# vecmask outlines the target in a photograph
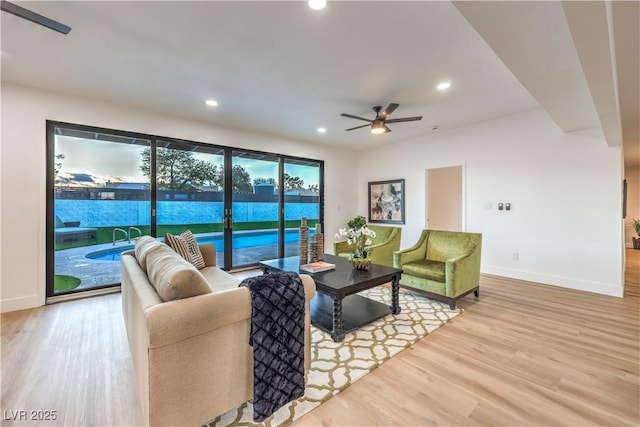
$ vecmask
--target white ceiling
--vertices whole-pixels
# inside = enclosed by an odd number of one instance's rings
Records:
[[[562,130],[578,134],[601,127],[610,146],[619,145],[623,138],[626,153],[638,146],[638,2],[594,3],[590,9],[562,2],[330,1],[325,11],[313,12],[304,1],[146,1],[132,2],[110,1],[18,1],[14,3],[73,27],[69,35],[60,34],[6,13],[1,13],[2,80],[25,85],[111,101],[214,124],[258,131],[294,140],[336,145],[357,150],[399,141],[541,107],[545,109]],[[365,123],[339,116],[343,113],[373,118],[373,105],[401,104],[390,118],[423,115],[423,121],[391,124],[391,134],[371,135],[366,128],[348,132],[344,129]],[[436,83],[451,80],[452,88],[445,92],[436,91]],[[605,26],[599,32],[580,31],[584,24]],[[211,108],[203,103],[208,98],[218,99],[219,107]],[[640,152],[627,158],[627,164],[640,163]],[[603,76],[598,67],[609,66],[609,75]],[[590,50],[596,36],[600,49]],[[315,132],[321,126],[327,128],[325,135]]]

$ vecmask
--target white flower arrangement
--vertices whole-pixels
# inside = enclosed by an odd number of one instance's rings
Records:
[[[352,258],[359,258],[364,259],[369,258],[370,247],[373,243],[372,239],[376,237],[376,233],[365,225],[364,225],[356,229],[352,228],[341,228],[335,236],[337,238],[342,238],[346,237],[348,244],[356,247],[352,253]]]

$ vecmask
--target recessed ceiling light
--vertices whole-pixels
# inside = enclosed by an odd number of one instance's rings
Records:
[[[327,0],[309,0],[308,3],[309,7],[314,10],[321,10],[325,8],[327,2],[325,1]]]
[[[318,133],[324,133],[326,132],[326,128],[322,127],[318,127],[317,130]]]
[[[439,90],[445,90],[450,88],[451,84],[450,82],[443,82],[439,84],[438,83],[437,88]]]
[[[213,107],[218,106],[218,102],[214,100],[210,99],[206,101],[206,105],[211,106]]]

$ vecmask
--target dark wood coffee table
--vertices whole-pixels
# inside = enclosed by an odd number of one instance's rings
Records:
[[[335,342],[341,342],[346,334],[389,314],[398,314],[401,310],[398,297],[399,291],[399,281],[402,270],[375,264],[371,264],[368,271],[355,270],[347,258],[324,254],[323,260],[336,265],[336,269],[311,274],[316,284],[316,294],[311,301],[311,321],[313,325],[329,333]],[[299,270],[299,256],[262,261],[259,264],[265,274],[276,272],[288,271],[309,274]],[[391,282],[392,305],[388,306],[379,302],[354,294],[389,282]]]

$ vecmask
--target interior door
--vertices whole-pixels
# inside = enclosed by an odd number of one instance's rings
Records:
[[[447,167],[427,170],[427,198],[427,212],[426,225],[428,229],[452,231],[463,231],[464,226],[463,221],[463,170],[462,166]]]

